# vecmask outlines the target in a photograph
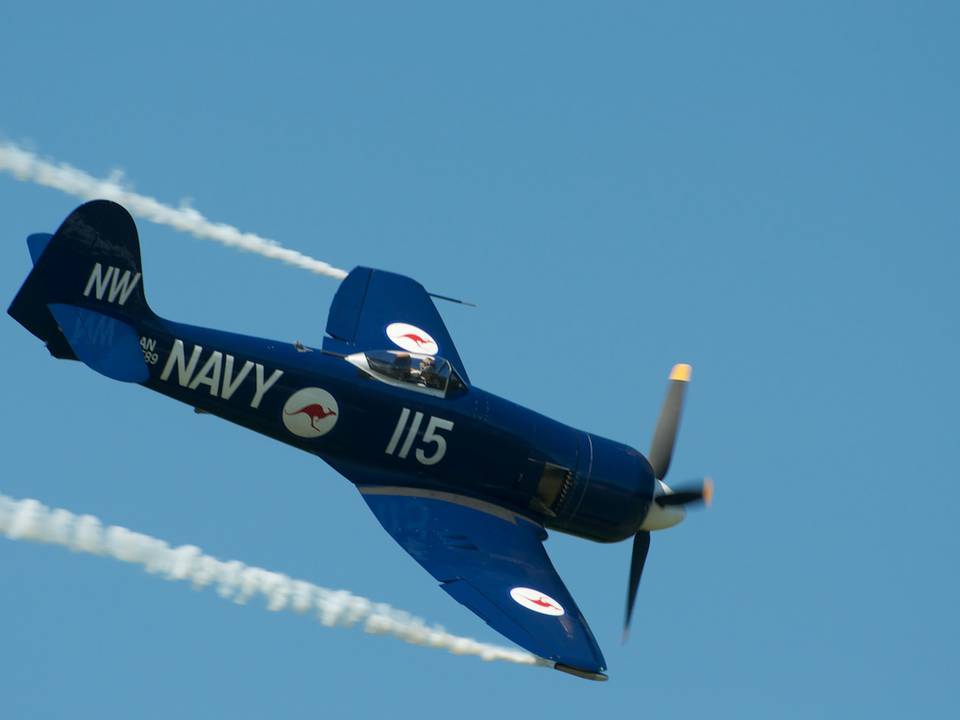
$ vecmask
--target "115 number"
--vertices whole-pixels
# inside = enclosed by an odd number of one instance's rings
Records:
[[[423,465],[433,465],[439,463],[443,458],[446,452],[447,446],[446,438],[439,434],[439,431],[451,431],[455,424],[451,421],[436,417],[430,416],[421,441],[421,447],[417,447],[415,453],[416,460]],[[385,451],[386,455],[395,455],[402,459],[406,459],[414,443],[425,415],[420,411],[413,413],[412,422],[410,408],[403,408],[399,417],[393,433]],[[433,445],[431,454],[424,450],[430,450]]]

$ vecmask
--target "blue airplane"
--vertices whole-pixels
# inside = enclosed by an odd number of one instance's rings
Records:
[[[53,234],[32,234],[27,240],[34,266],[7,312],[43,342],[55,358],[78,360],[111,379],[135,383],[318,456],[355,485],[386,531],[456,599],[509,639],[567,673],[604,681],[605,661],[591,629],[542,548],[547,528],[604,543],[634,537],[624,629],[626,635],[652,531],[671,527],[684,519],[684,505],[710,501],[713,485],[707,478],[683,490],[673,490],[665,484],[691,368],[675,365],[648,457],[626,445],[569,427],[474,386],[428,292],[415,280],[388,272],[357,266],[341,284],[331,306],[321,349],[171,322],[154,314],[146,302],[137,229],[127,210],[112,201],[96,200],[78,207]]]

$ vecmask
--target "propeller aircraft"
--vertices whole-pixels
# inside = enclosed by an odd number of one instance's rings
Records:
[[[429,293],[410,277],[359,266],[343,280],[332,302],[321,348],[257,338],[169,321],[154,314],[146,302],[137,229],[128,211],[114,202],[96,199],[77,208],[54,234],[32,234],[27,241],[34,265],[7,312],[44,343],[54,358],[78,360],[109,378],[142,386],[315,455],[352,482],[386,531],[455,598],[503,635],[562,671],[586,678],[605,681],[606,661],[586,621],[543,549],[548,529],[606,543],[634,538],[624,626],[626,634],[653,531],[672,527],[684,519],[686,505],[711,501],[712,483],[707,479],[673,490],[664,482],[671,461],[691,368],[684,363],[674,366],[649,453],[565,425],[474,386]]]

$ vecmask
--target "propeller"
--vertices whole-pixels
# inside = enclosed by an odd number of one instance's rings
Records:
[[[711,505],[713,493],[713,482],[711,478],[704,478],[699,488],[682,489],[659,495],[654,498],[654,502],[661,507],[668,507],[681,506],[697,502],[702,502],[707,505]]]
[[[705,478],[696,486],[689,486],[673,490],[663,482],[669,468],[675,444],[686,391],[692,372],[691,366],[687,364],[677,364],[671,370],[667,392],[655,430],[648,459],[657,481],[657,492],[641,528],[634,537],[623,636],[626,642],[639,584],[650,546],[650,531],[669,527],[681,521],[684,516],[683,506],[693,503],[703,502],[709,506],[713,495],[713,484],[711,478]]]
[[[649,549],[650,539],[650,531],[642,530],[635,535],[633,544],[625,621],[623,632],[623,641],[625,642],[628,636],[630,623],[639,583]]]
[[[671,460],[683,407],[686,390],[692,374],[692,367],[687,364],[677,364],[670,371],[668,389],[655,430],[648,458],[657,480],[663,480],[667,473]]]

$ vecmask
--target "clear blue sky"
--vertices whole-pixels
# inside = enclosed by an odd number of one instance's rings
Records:
[[[138,190],[173,203],[186,196],[206,215],[267,236],[341,267],[368,264],[412,275],[432,290],[475,300],[480,308],[441,307],[474,382],[563,421],[647,449],[671,363],[688,360],[696,368],[671,479],[715,475],[716,505],[653,539],[630,644],[619,645],[630,544],[604,546],[553,534],[546,546],[605,650],[612,680],[600,686],[550,671],[479,662],[229,603],[108,560],[0,539],[0,717],[9,718],[513,717],[945,717],[957,712],[958,608],[958,245],[960,12],[955,3],[484,3],[480,9],[433,2],[317,8],[317,4],[163,3],[147,11],[122,3],[7,3],[0,5],[1,133],[101,176],[120,166]],[[350,485],[314,458],[48,355],[37,340],[3,316],[2,492],[84,512],[172,541],[390,602],[459,633],[498,643],[499,637],[453,601],[385,534]],[[336,282],[141,222],[146,291],[154,309],[168,318],[259,335],[319,344]],[[11,300],[28,268],[27,233],[55,229],[77,200],[0,175],[0,294]]]

